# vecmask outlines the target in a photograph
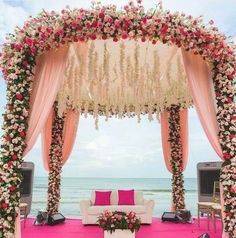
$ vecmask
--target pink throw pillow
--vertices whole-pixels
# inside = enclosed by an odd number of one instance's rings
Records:
[[[118,205],[135,205],[134,198],[134,190],[118,190],[118,195],[119,199],[118,201]]]
[[[100,205],[110,205],[110,201],[111,191],[95,191],[95,202],[94,204],[95,206]]]

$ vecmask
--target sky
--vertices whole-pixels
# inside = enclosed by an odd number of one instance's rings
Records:
[[[162,151],[160,127],[159,123],[156,121],[149,122],[146,117],[142,118],[141,123],[138,123],[136,118],[114,119],[109,119],[108,123],[102,117],[99,121],[99,130],[95,129],[94,121],[92,117],[87,118],[81,117],[76,140],[71,156],[63,168],[62,175],[66,177],[140,177],[155,178],[171,176],[165,167]],[[236,13],[235,15],[236,4],[236,0],[200,0],[196,1],[188,0],[163,0],[163,7],[172,11],[179,11],[196,16],[203,15],[205,23],[212,19],[222,32],[236,42]],[[6,33],[13,32],[15,26],[22,26],[24,21],[31,15],[34,16],[43,9],[59,11],[67,5],[71,8],[90,7],[90,1],[84,0],[77,1],[73,0],[0,0],[0,46],[4,41]],[[194,108],[191,108],[189,115],[189,161],[186,169],[184,173],[185,177],[196,177],[196,166],[198,162],[207,161],[218,161],[220,160],[211,147],[204,133]],[[31,161],[35,163],[35,176],[47,176],[47,172],[44,170],[41,155],[40,137],[34,147],[25,158],[26,161]],[[0,73],[0,112],[3,114],[5,102],[5,93],[6,85]],[[114,1],[103,0],[102,4],[114,3],[118,6],[122,6],[126,4],[128,0],[112,0]],[[158,1],[150,0],[144,0],[143,4],[146,9],[155,7]],[[0,117],[0,123],[2,126],[2,117]]]

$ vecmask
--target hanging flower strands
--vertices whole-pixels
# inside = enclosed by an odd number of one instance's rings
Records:
[[[235,46],[227,42],[226,37],[217,30],[212,21],[205,26],[201,17],[196,18],[177,12],[164,11],[160,5],[157,9],[145,12],[140,0],[136,5],[132,2],[125,6],[123,10],[117,10],[115,5],[103,6],[94,4],[90,10],[80,9],[72,10],[68,8],[62,10],[61,13],[43,11],[37,17],[28,19],[22,28],[16,28],[15,34],[9,34],[7,41],[3,46],[0,63],[4,77],[7,83],[7,104],[4,119],[0,158],[0,232],[5,237],[13,237],[15,218],[15,209],[19,204],[20,164],[21,166],[23,152],[26,146],[25,141],[25,135],[28,125],[28,118],[30,91],[33,79],[33,70],[38,56],[47,50],[58,48],[62,45],[73,42],[83,44],[89,40],[104,40],[111,39],[115,42],[127,39],[149,42],[154,45],[160,42],[169,45],[173,45],[200,55],[211,65],[212,77],[215,87],[217,106],[217,118],[219,126],[219,137],[225,161],[221,176],[224,193],[225,230],[232,238],[236,229],[236,209],[235,205],[236,183],[235,169],[236,165],[236,144],[235,140],[236,134],[236,108],[234,99],[236,79],[236,61]],[[100,108],[97,104],[93,110],[99,112]],[[89,107],[85,106],[85,113],[89,112]],[[127,107],[127,111],[135,112],[136,108],[132,110]],[[108,113],[109,109],[106,105],[106,109],[102,110]],[[114,115],[117,111],[112,108]],[[124,65],[131,60],[127,59]]]
[[[64,121],[63,117],[59,117],[58,114],[57,102],[55,102],[54,105],[54,115],[52,129],[52,138],[49,157],[49,168],[48,189],[48,200],[47,209],[48,215],[52,215],[58,212],[60,199],[60,191],[61,177],[62,161],[63,135],[63,131]]]
[[[182,145],[180,135],[180,106],[178,105],[170,105],[172,107],[168,108],[169,114],[169,138],[171,153],[171,157],[172,179],[172,200],[173,208],[175,211],[179,209],[184,209],[185,207],[185,199],[184,180],[182,170],[183,164],[182,149]]]
[[[108,117],[115,116],[121,118],[125,116],[131,117],[137,115],[139,119],[141,114],[148,114],[151,121],[152,119],[152,114],[156,113],[157,115],[167,107],[174,103],[179,103],[182,108],[186,108],[193,104],[187,88],[186,77],[181,59],[180,51],[176,47],[164,46],[160,43],[154,46],[138,41],[123,41],[119,44],[115,44],[110,40],[103,41],[99,40],[95,41],[91,41],[83,45],[88,49],[86,54],[80,50],[81,45],[77,44],[70,45],[68,65],[65,79],[58,94],[59,116],[69,108],[76,109],[93,115],[95,119],[102,115]],[[83,69],[79,67],[82,57],[89,63],[83,65]],[[82,75],[80,71],[88,73]],[[75,85],[80,85],[80,87],[75,88]]]

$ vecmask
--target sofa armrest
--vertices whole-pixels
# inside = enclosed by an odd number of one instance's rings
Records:
[[[146,208],[146,210],[152,213],[152,212],[154,208],[155,203],[154,200],[144,200],[144,205]]]
[[[81,200],[80,203],[80,210],[82,215],[87,213],[88,208],[92,205],[90,200]]]

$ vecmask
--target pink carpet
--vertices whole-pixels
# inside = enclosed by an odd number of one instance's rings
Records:
[[[200,228],[198,228],[196,219],[194,224],[180,224],[168,223],[166,222],[162,223],[159,218],[154,218],[152,225],[143,225],[139,231],[136,235],[136,238],[196,238],[203,233],[207,232],[210,236],[210,238],[220,238],[222,230],[221,225],[219,221],[217,223],[217,229],[215,233],[214,231],[212,221],[210,224],[210,229],[211,230],[207,231],[206,219],[202,219]],[[103,238],[103,231],[97,226],[83,226],[80,219],[67,219],[64,224],[53,226],[32,226],[33,219],[27,219],[25,227],[23,227],[23,220],[22,223],[22,238]]]

